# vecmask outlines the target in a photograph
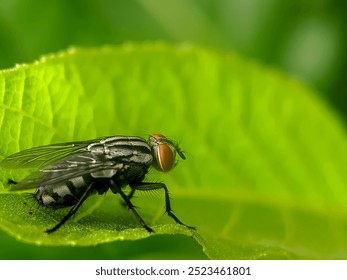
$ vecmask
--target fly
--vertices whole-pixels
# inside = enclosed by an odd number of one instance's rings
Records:
[[[153,232],[152,228],[148,226],[135,209],[131,199],[136,191],[146,191],[163,189],[165,193],[165,204],[167,214],[177,223],[192,229],[196,228],[183,224],[172,211],[167,186],[163,183],[143,182],[151,166],[162,172],[167,172],[173,169],[177,163],[176,152],[182,159],[186,159],[179,145],[160,134],[152,134],[147,141],[141,137],[129,136],[114,136],[85,141],[49,145],[31,148],[12,155],[2,160],[0,167],[12,169],[21,168],[35,168],[40,169],[19,182],[9,179],[9,184],[13,184],[11,190],[19,190],[37,188],[34,197],[41,205],[55,209],[67,207],[72,207],[61,221],[51,228],[44,232],[51,233],[59,229],[79,208],[88,197],[93,194],[102,194],[110,189],[115,194],[119,194],[142,226],[149,232]],[[131,190],[129,194],[125,194],[123,190],[126,186],[130,186]]]

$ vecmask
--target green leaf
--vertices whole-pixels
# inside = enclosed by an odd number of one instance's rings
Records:
[[[141,215],[156,231],[153,235],[180,234],[192,237],[199,243],[207,256],[213,259],[309,258],[314,259],[347,258],[347,176],[344,169],[347,165],[346,133],[338,119],[307,87],[277,72],[232,54],[224,54],[190,46],[173,46],[162,44],[128,45],[87,49],[77,48],[44,57],[38,62],[2,71],[0,77],[0,116],[1,156],[6,156],[23,149],[50,143],[90,139],[107,135],[137,135],[146,137],[149,133],[161,133],[180,142],[187,155],[187,160],[180,162],[173,172],[168,174],[150,173],[149,180],[164,180],[171,193],[173,209],[178,217],[187,224],[197,226],[198,230],[193,231],[176,224],[164,214],[163,192],[153,196],[140,195],[133,200]],[[57,232],[47,235],[42,232],[54,225],[66,214],[66,209],[55,211],[38,206],[28,194],[9,192],[5,183],[0,197],[0,227],[18,240],[41,245],[68,245],[87,246],[119,240],[137,240],[150,237],[128,210],[123,207],[119,197],[111,194],[89,198],[77,215]],[[2,170],[0,176],[4,184],[9,177],[18,181],[27,174],[19,170]]]

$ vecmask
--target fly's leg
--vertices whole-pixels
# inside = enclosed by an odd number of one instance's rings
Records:
[[[148,226],[137,212],[135,208],[135,207],[130,200],[129,196],[134,193],[133,191],[127,196],[122,190],[121,188],[115,185],[113,185],[112,188],[116,190],[121,196],[128,207],[136,217],[142,226],[150,233],[154,232],[154,230]]]
[[[129,200],[131,200],[135,192],[135,189],[132,188],[131,191],[127,196]]]
[[[131,200],[135,192],[135,189],[131,189],[130,193],[127,195],[128,199]],[[124,201],[121,202],[122,206],[126,207],[127,206],[128,206],[126,202]]]
[[[93,190],[93,183],[91,183],[81,197],[78,202],[74,205],[63,219],[56,225],[52,228],[45,231],[45,233],[51,233],[55,231],[61,227],[71,216],[73,216],[86,199],[87,199]]]
[[[165,193],[165,201],[166,213],[177,223],[187,227],[187,228],[196,230],[196,228],[192,226],[189,226],[180,221],[178,217],[173,213],[171,206],[169,194],[168,190],[165,184],[163,183],[149,183],[142,182],[130,185],[133,190],[146,191],[161,189],[164,189]]]

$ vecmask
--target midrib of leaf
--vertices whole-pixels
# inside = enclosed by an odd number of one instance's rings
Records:
[[[282,250],[278,254],[285,258],[287,254],[293,258],[318,258],[327,257],[324,253],[311,247],[307,247],[304,243],[300,243],[293,247],[289,244],[296,244],[296,239],[300,233],[294,229],[298,221],[295,220],[294,211],[298,212],[302,212],[311,217],[317,217],[325,221],[330,228],[326,229],[334,234],[329,236],[333,241],[334,247],[339,248],[345,248],[346,244],[346,240],[341,233],[343,231],[341,225],[347,226],[347,214],[345,209],[336,209],[335,205],[331,205],[324,209],[317,203],[309,204],[304,200],[300,201],[288,200],[280,200],[275,197],[254,196],[246,193],[242,194],[239,192],[235,193],[215,192],[211,193],[202,191],[196,192],[183,191],[183,193],[175,191],[175,199],[189,199],[197,201],[208,201],[216,203],[225,202],[235,206],[232,211],[229,209],[224,210],[230,212],[222,228],[214,227],[214,232],[218,233],[208,238],[215,239],[222,243],[228,241],[223,245],[231,244],[244,243],[243,247],[250,247],[255,246],[262,250],[261,255],[253,255],[254,259],[263,256],[271,257],[271,250],[277,251]],[[279,234],[278,238],[265,240],[262,236],[252,242],[243,240],[241,236],[233,236],[235,230],[243,222],[241,213],[249,205],[275,209],[280,214],[284,229],[285,235],[281,238]],[[210,251],[211,247],[206,246],[205,251],[212,259],[219,257]],[[204,247],[205,242],[203,236],[199,236],[199,230],[195,236]],[[335,255],[332,250],[330,258],[341,258],[341,256]],[[300,230],[305,230],[305,226],[299,225]],[[200,228],[204,232],[209,228]]]
[[[238,204],[240,203],[245,204],[265,205],[280,209],[296,209],[302,211],[313,213],[320,216],[327,217],[332,216],[342,220],[347,218],[347,210],[343,207],[338,207],[334,204],[330,204],[325,201],[308,201],[305,199],[297,199],[283,198],[282,196],[267,196],[260,194],[251,196],[249,192],[235,191],[231,190],[227,191],[219,190],[215,190],[211,191],[212,187],[205,189],[199,189],[194,187],[193,189],[175,189],[174,194],[175,198],[181,198],[195,200],[193,199],[202,200],[209,200],[217,202],[220,201],[228,202],[231,204]],[[321,208],[322,204],[324,204],[324,208]],[[280,197],[281,200],[277,199]]]

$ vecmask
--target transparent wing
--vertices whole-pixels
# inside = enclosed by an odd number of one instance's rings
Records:
[[[22,181],[16,184],[11,187],[11,191],[35,188],[39,187],[41,185],[45,185],[56,184],[60,182],[65,182],[70,179],[92,173],[97,174],[97,173],[109,175],[114,175],[117,171],[116,163],[113,161],[107,160],[104,155],[94,155],[88,152],[88,153],[81,154],[75,155],[63,160],[59,161],[44,168],[39,171],[32,174],[27,177]]]
[[[98,140],[94,140],[90,141],[72,142],[60,144],[55,144],[37,147],[31,148],[17,153],[3,159],[0,163],[0,167],[5,168],[11,169],[26,168],[40,168],[48,165],[53,162],[57,161],[84,150],[89,144],[94,142]]]

